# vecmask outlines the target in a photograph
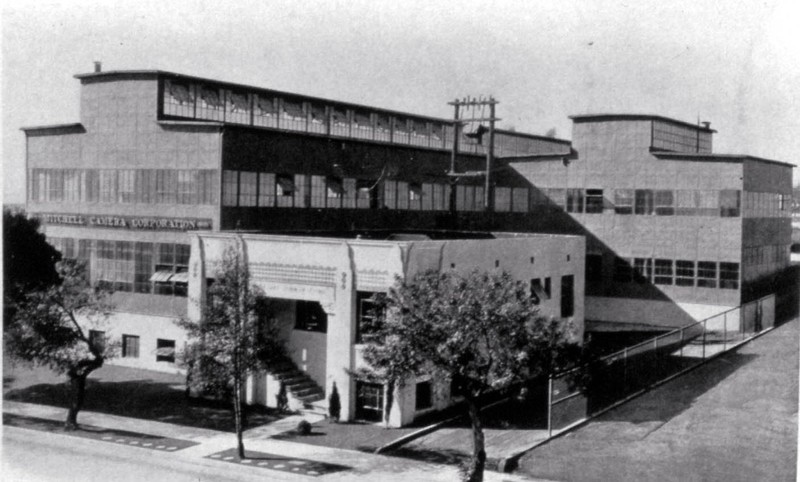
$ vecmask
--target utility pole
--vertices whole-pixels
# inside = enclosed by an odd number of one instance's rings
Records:
[[[495,122],[501,120],[495,117],[495,106],[499,103],[491,96],[487,98],[481,97],[477,99],[468,97],[447,103],[454,106],[454,115],[453,128],[454,136],[450,170],[449,175],[456,177],[463,177],[485,175],[484,192],[484,207],[487,212],[493,210],[494,204],[491,174],[494,158]],[[480,123],[475,133],[465,135],[469,137],[477,138],[479,143],[482,143],[482,136],[488,133],[488,140],[486,152],[486,168],[484,173],[456,173],[456,160],[459,149],[460,126],[469,122],[488,123],[488,130]],[[482,108],[489,106],[489,117],[483,117],[483,113],[466,118],[460,116],[460,107],[471,107],[474,113],[477,107]]]

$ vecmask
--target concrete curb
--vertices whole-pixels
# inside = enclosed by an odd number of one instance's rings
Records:
[[[451,422],[466,416],[466,414],[461,414],[422,428],[416,431],[401,437],[378,448],[373,452],[376,454],[381,454],[394,449],[423,436],[433,432]],[[505,398],[484,406],[481,411],[485,410],[499,404],[507,401],[509,399]]]
[[[575,422],[552,434],[553,435],[522,450],[514,453],[502,459],[498,464],[498,471],[508,473],[515,469],[520,458],[527,453],[586,424],[592,420],[642,395],[687,373],[705,365],[711,361],[721,356],[732,352],[754,340],[774,330],[775,326],[762,330],[762,331],[755,335],[724,351],[714,354],[697,364],[693,366],[674,374],[647,387],[633,394],[590,416]]]

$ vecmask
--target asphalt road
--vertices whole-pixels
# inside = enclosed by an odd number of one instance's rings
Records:
[[[576,431],[536,449],[521,459],[519,473],[537,477],[569,481],[718,481],[734,482],[771,481],[795,481],[797,469],[798,401],[798,355],[800,351],[798,320],[794,320],[707,364],[599,417]]]

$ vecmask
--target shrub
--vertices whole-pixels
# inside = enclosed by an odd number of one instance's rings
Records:
[[[340,399],[337,388],[336,384],[334,381],[331,394],[329,398],[329,416],[334,422],[338,422],[340,417],[341,408],[341,404]]]
[[[276,399],[277,409],[279,412],[283,412],[287,411],[288,407],[288,398],[286,389],[286,385],[281,381],[278,394],[276,395]]]
[[[311,424],[307,421],[305,420],[301,420],[298,424],[296,429],[298,433],[299,434],[305,436],[305,435],[309,435],[311,432],[312,428]]]

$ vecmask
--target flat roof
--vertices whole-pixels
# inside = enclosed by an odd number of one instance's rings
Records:
[[[720,162],[741,163],[746,160],[779,165],[794,168],[795,164],[747,155],[733,154],[719,154],[697,153],[685,153],[651,150],[651,153],[656,157],[665,159],[678,160],[713,162]]]
[[[473,231],[429,230],[366,230],[280,230],[275,231],[251,230],[194,231],[189,234],[197,233],[206,236],[254,235],[281,238],[301,238],[326,240],[354,240],[400,242],[439,241],[466,240],[497,240],[517,238],[566,238],[583,237],[579,235],[564,234],[532,233]]]
[[[85,132],[84,126],[80,123],[67,123],[65,124],[59,124],[47,125],[35,126],[23,127],[19,128],[27,134],[31,133],[35,133],[35,131],[54,131],[52,130],[61,131],[69,131],[79,133]]]
[[[599,113],[597,114],[587,114],[568,116],[576,123],[615,121],[621,120],[625,121],[656,120],[667,122],[711,133],[716,133],[717,131],[703,126],[659,115],[651,114],[637,114],[615,113]]]
[[[74,77],[81,80],[104,79],[114,80],[123,79],[154,79],[160,76],[190,81],[215,83],[230,88],[256,90],[265,92],[270,94],[288,97],[301,98],[311,101],[334,104],[349,108],[371,110],[386,114],[410,117],[449,124],[453,124],[455,120],[392,110],[371,106],[300,94],[243,84],[229,82],[160,70],[112,70],[108,71],[94,72],[74,75]],[[572,144],[569,140],[503,129],[495,129],[495,133],[518,137],[541,140],[564,144]]]

